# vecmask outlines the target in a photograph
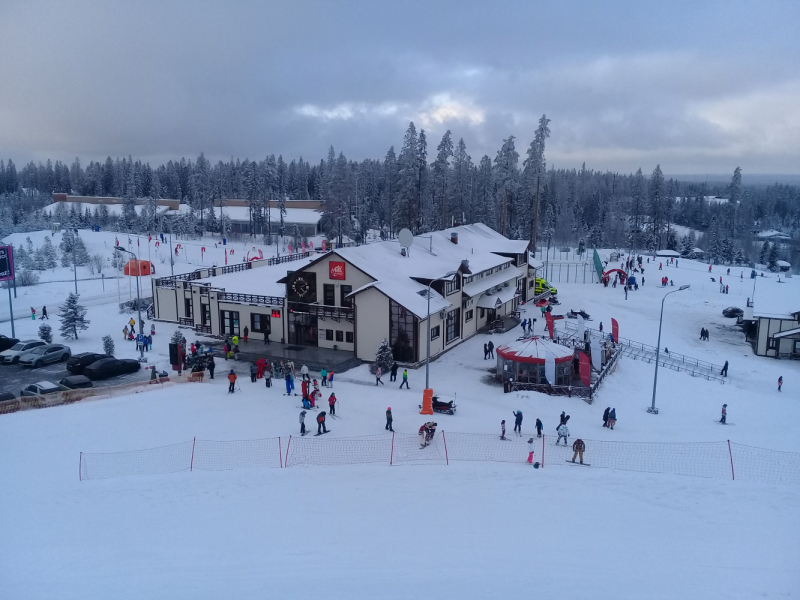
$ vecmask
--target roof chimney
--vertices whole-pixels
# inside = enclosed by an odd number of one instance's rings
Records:
[[[456,232],[451,232],[450,237],[450,241],[455,244],[458,244],[458,233]]]

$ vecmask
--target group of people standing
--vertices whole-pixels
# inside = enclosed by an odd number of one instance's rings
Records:
[[[390,382],[396,382],[399,365],[395,360],[390,368]],[[382,368],[378,365],[375,372],[375,385],[385,385],[381,378],[384,373]],[[401,390],[405,384],[406,389],[410,389],[408,382],[408,374],[407,369],[404,369],[402,375],[402,381],[400,385]]]
[[[143,332],[135,335],[135,328],[136,322],[133,316],[125,325],[123,329],[123,339],[127,341],[136,341],[136,351],[142,349],[146,351],[152,350],[152,340],[155,333],[154,325],[151,325],[151,331],[149,335],[143,334],[145,324],[143,320],[141,326]],[[45,317],[46,313],[43,308],[43,318]]]

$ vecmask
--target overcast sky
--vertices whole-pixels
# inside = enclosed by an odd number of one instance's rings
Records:
[[[800,173],[800,2],[683,2],[455,1],[451,2],[263,0],[251,2],[157,1],[72,1],[0,0],[0,158],[12,158],[18,165],[32,159],[88,160],[129,155],[156,164],[169,158],[194,158],[203,150],[210,159],[262,158],[271,153],[318,162],[332,145],[351,159],[382,158],[392,144],[398,152],[409,120],[427,131],[431,161],[442,134],[449,128],[456,140],[461,136],[476,163],[484,153],[494,158],[504,138],[514,134],[523,157],[543,112],[552,120],[546,155],[549,165],[632,171],[639,167],[649,173],[658,162],[666,173],[728,173],[740,165],[746,173]]]

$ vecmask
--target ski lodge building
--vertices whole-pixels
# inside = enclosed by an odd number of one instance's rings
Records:
[[[520,301],[532,300],[537,262],[529,256],[527,240],[510,240],[482,224],[478,223],[417,236],[410,248],[402,248],[396,239],[323,252],[305,253],[214,268],[153,280],[154,318],[194,328],[197,332],[219,337],[241,335],[247,325],[250,340],[264,340],[298,346],[312,346],[349,352],[359,359],[371,362],[382,339],[388,339],[397,361],[414,365],[425,360],[428,322],[428,304],[430,300],[431,357],[435,357],[494,324],[495,320],[514,313]]]
[[[800,295],[791,294],[794,288],[787,289],[790,283],[777,283],[771,280],[758,282],[754,299],[745,308],[743,321],[751,323],[749,327],[744,327],[749,339],[753,344],[756,355],[770,357],[800,359]],[[781,286],[781,289],[764,289],[768,286]]]

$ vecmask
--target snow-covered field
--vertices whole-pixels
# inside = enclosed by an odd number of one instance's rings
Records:
[[[522,594],[547,597],[627,598],[785,598],[800,594],[800,486],[763,484],[553,465],[538,470],[519,464],[455,463],[445,466],[366,465],[199,472],[78,482],[78,452],[112,452],[161,446],[192,439],[231,440],[297,435],[297,399],[249,382],[245,364],[236,363],[243,390],[229,397],[225,377],[201,384],[182,384],[146,393],[0,416],[0,599],[119,598],[480,598]],[[728,305],[743,306],[754,285],[732,268],[728,296],[710,284],[707,265],[681,260],[680,268],[664,267],[677,286],[691,283],[692,289],[672,295],[666,301],[662,347],[718,364],[730,361],[729,380],[723,385],[664,369],[659,371],[658,416],[646,413],[652,394],[653,366],[624,358],[593,404],[531,393],[509,394],[485,382],[484,336],[475,337],[431,364],[431,382],[437,394],[459,397],[456,416],[436,415],[441,430],[498,434],[501,418],[512,428],[514,409],[524,411],[523,431],[530,434],[537,416],[551,433],[562,410],[569,412],[572,436],[592,440],[697,442],[725,440],[784,451],[800,452],[795,423],[800,419],[800,364],[755,357],[740,331],[720,311]],[[329,420],[330,439],[385,433],[383,412],[391,405],[397,432],[414,433],[425,419],[418,414],[425,371],[410,371],[411,391],[376,386],[364,365],[337,376],[340,420]],[[561,309],[584,309],[609,330],[611,316],[620,322],[620,335],[655,345],[663,289],[655,284],[661,273],[645,264],[647,284],[625,300],[621,289],[587,284],[558,284]],[[91,327],[72,350],[96,348],[104,332],[118,339],[124,318],[112,299],[90,307]],[[159,323],[151,360],[167,369],[167,340],[174,327]],[[800,294],[800,281],[757,280],[757,293]],[[54,305],[62,283],[30,287]],[[601,426],[604,407],[617,407],[618,423],[613,432]],[[34,337],[38,322],[17,320],[18,335]],[[716,424],[722,402],[728,403],[729,427]],[[133,355],[133,348],[117,341],[120,356]],[[496,346],[516,336],[511,332],[493,338]],[[701,326],[710,329],[710,342],[698,340]],[[58,268],[53,275],[68,280],[69,270]],[[785,377],[783,393],[776,392],[778,375]]]

